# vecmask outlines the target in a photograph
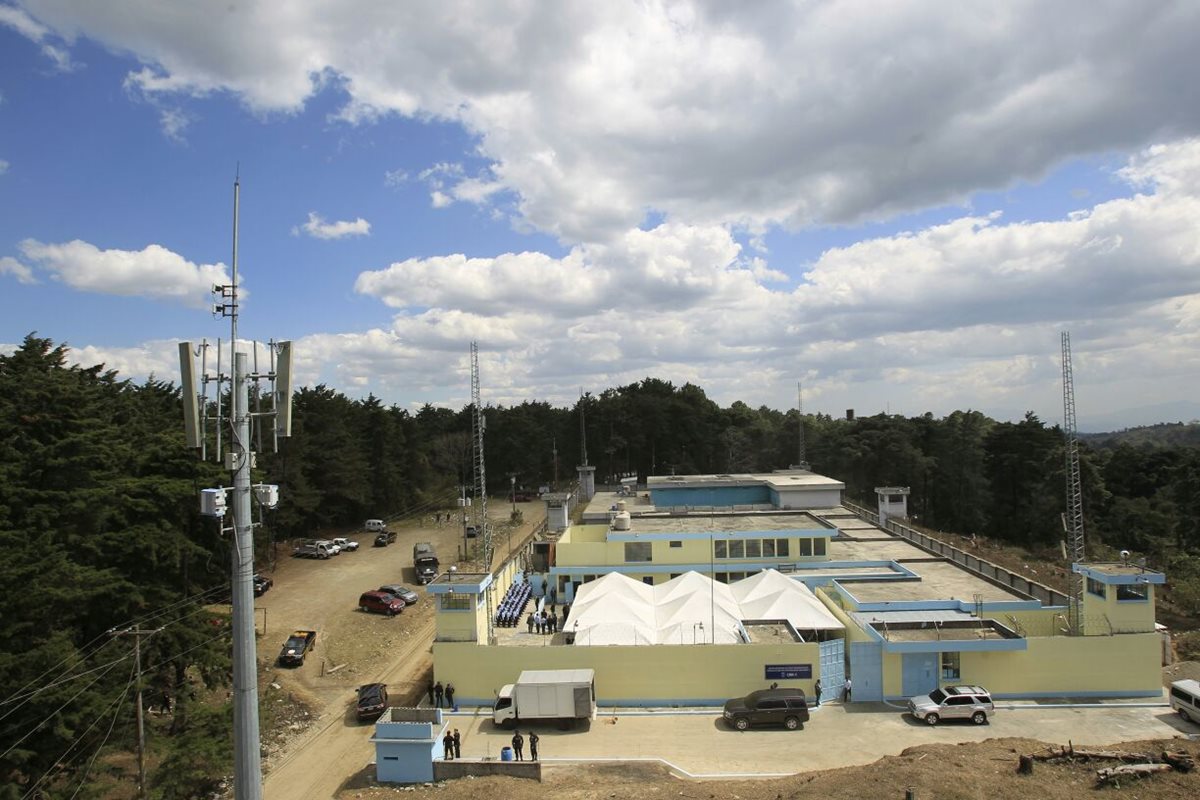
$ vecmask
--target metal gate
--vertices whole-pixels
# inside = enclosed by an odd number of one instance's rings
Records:
[[[907,653],[902,655],[902,690],[905,697],[910,697],[927,694],[938,688],[938,653]]]
[[[822,685],[821,702],[827,698],[834,699],[840,698],[845,677],[845,660],[844,639],[840,638],[819,643],[820,672],[820,681]]]
[[[850,642],[850,677],[852,681],[852,701],[883,701],[882,656],[882,647],[880,643],[872,642]]]

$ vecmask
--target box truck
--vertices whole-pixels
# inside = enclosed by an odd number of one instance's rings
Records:
[[[503,686],[498,693],[493,710],[493,721],[499,727],[511,727],[520,722],[539,720],[571,720],[594,719],[596,712],[596,697],[594,683],[594,669],[565,669],[561,670],[526,670],[521,672],[516,683]]]

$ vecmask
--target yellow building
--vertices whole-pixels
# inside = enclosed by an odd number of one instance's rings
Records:
[[[814,691],[819,678],[824,699],[839,697],[847,675],[853,680],[853,701],[908,697],[953,683],[982,684],[999,697],[1159,696],[1160,643],[1154,624],[1154,588],[1165,576],[1130,564],[1075,564],[1086,586],[1077,615],[1072,615],[1068,597],[910,529],[889,516],[880,525],[878,515],[841,502],[842,483],[800,469],[764,475],[674,476],[651,479],[644,492],[598,493],[583,511],[583,522],[538,545],[543,563],[529,574],[514,560],[490,576],[443,576],[428,588],[439,598],[435,664],[438,679],[453,681],[464,704],[490,703],[495,691],[525,669],[593,668],[600,705],[711,705],[774,682]],[[641,638],[627,641],[575,635],[582,616],[569,606],[590,583],[613,573],[668,595],[693,572],[731,587],[769,569],[805,588],[838,621],[838,629],[810,627],[780,606],[774,618],[756,618],[762,604],[728,612],[718,626],[714,588],[711,610],[695,599],[673,600],[651,612],[616,594],[603,601],[617,620],[623,613]],[[541,607],[563,613],[555,633],[530,631],[527,615]],[[511,604],[526,594],[514,627],[496,623],[500,608],[512,623]],[[666,636],[648,635],[665,613],[670,621]]]

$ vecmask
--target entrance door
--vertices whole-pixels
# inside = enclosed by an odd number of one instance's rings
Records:
[[[938,687],[938,653],[907,653],[902,655],[902,690],[905,697],[911,697],[927,694]]]
[[[880,643],[872,642],[851,642],[849,646],[850,650],[850,676],[853,683],[852,702],[873,701],[878,702],[883,700],[882,660],[882,648]]]
[[[826,698],[835,699],[840,698],[845,677],[844,673],[845,665],[844,638],[819,642],[820,660],[820,678],[822,686],[822,703]]]

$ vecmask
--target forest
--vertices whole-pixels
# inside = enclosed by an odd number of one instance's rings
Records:
[[[133,646],[138,631],[154,630],[139,651],[147,697],[170,696],[175,706],[169,731],[150,744],[159,755],[148,783],[152,798],[185,798],[209,792],[231,764],[228,703],[217,702],[229,680],[228,622],[215,608],[228,599],[228,540],[198,512],[198,490],[228,482],[229,476],[185,446],[179,388],[171,381],[132,382],[101,366],[72,366],[67,346],[30,334],[14,352],[0,357],[0,584],[0,773],[0,798],[99,796],[103,771],[98,752],[132,747]],[[1063,431],[1031,414],[1016,422],[996,421],[974,410],[915,417],[882,414],[852,419],[712,402],[700,386],[650,379],[584,396],[570,409],[539,402],[485,407],[488,493],[505,498],[513,487],[569,489],[585,451],[601,483],[626,475],[757,472],[789,467],[803,454],[814,471],[846,482],[846,497],[871,506],[876,485],[911,486],[910,511],[924,528],[984,536],[1037,553],[1058,549],[1065,498]],[[294,394],[293,434],[276,453],[259,453],[256,479],[281,485],[281,505],[264,519],[259,566],[268,570],[278,542],[453,500],[471,482],[471,410],[424,406],[414,411],[318,385]],[[1200,526],[1193,508],[1200,495],[1200,425],[1180,423],[1084,438],[1081,451],[1089,557],[1105,558],[1124,548],[1168,573],[1170,602],[1182,615],[1200,615]]]

